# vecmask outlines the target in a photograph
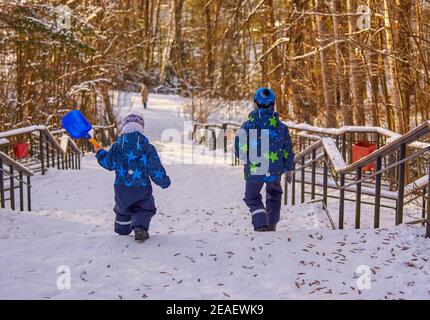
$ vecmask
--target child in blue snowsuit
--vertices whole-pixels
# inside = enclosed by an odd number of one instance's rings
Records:
[[[279,120],[279,116],[274,107],[276,97],[273,91],[267,88],[259,88],[256,93],[254,98],[257,108],[249,114],[248,120],[244,122],[235,139],[235,155],[244,162],[244,175],[246,182],[245,195],[244,200],[250,211],[255,231],[276,231],[276,226],[280,219],[281,200],[283,191],[281,185],[281,177],[285,172],[287,181],[291,183],[291,172],[294,168],[294,156],[291,139],[286,125]],[[263,204],[261,191],[265,183],[266,187],[266,202]]]
[[[116,215],[114,228],[115,232],[121,235],[129,235],[133,229],[136,241],[143,241],[149,238],[148,232],[151,219],[156,214],[156,209],[152,192],[152,187],[150,179],[159,186],[164,189],[170,186],[170,178],[168,177],[155,148],[144,134],[144,120],[140,115],[131,114],[124,118],[122,131],[116,142],[112,146],[109,151],[102,149],[97,149],[96,157],[100,165],[104,168],[110,171],[115,170],[116,176],[114,185],[115,195],[115,204],[114,211]]]

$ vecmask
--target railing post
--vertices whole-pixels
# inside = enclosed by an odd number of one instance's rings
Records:
[[[376,132],[377,138],[377,149],[379,149],[381,145],[381,138],[379,132]]]
[[[295,187],[296,177],[296,173],[297,172],[293,171],[292,178],[292,183],[291,181],[292,187],[291,204],[291,205],[295,205]]]
[[[286,177],[285,175],[284,182],[284,205],[287,205],[288,203],[288,182]]]
[[[326,155],[324,159],[323,174],[323,203],[325,206],[326,209],[327,207],[327,203],[328,185],[328,168],[327,161],[327,157]]]
[[[340,185],[341,189],[340,189],[339,208],[339,216],[338,227],[339,229],[343,229],[344,225],[344,212],[345,192],[345,188],[344,190],[345,182],[345,174],[343,173],[341,173],[340,178]]]
[[[342,155],[345,161],[347,161],[346,156],[346,133],[343,133],[342,136]]]
[[[31,180],[30,176],[27,176],[27,205],[28,211],[31,211]]]
[[[376,176],[375,187],[375,194],[374,215],[374,228],[379,228],[380,222],[380,213],[381,193],[381,189],[382,173],[378,173]],[[382,159],[379,155],[376,160],[376,172],[379,172],[382,168]]]
[[[51,158],[52,164],[53,169],[55,166],[55,150],[52,146],[51,152],[51,156],[52,160]]]
[[[228,153],[227,152],[227,137],[226,132],[227,128],[227,124],[223,123],[222,125],[223,135],[223,140],[224,144],[223,148],[224,150],[224,154]]]
[[[362,183],[360,182],[358,182],[356,185],[356,195],[355,214],[355,228],[358,229],[360,228],[361,212],[361,187]],[[362,177],[362,167],[358,167],[357,169],[356,176],[356,180],[359,181],[360,181]]]
[[[304,203],[305,201],[305,166],[304,168],[305,162],[305,157],[302,157],[301,162],[301,203]]]
[[[312,160],[311,185],[311,199],[314,200],[315,198],[315,193],[316,175],[316,149],[312,150]]]
[[[85,145],[82,139],[81,139],[80,143],[79,141],[80,145],[82,154],[85,155]]]
[[[10,166],[10,191],[10,206],[12,210],[15,210],[15,192],[14,175],[14,170],[13,166]]]
[[[0,158],[0,196],[1,208],[5,208],[5,192],[4,181],[3,162]]]
[[[216,150],[217,148],[217,139],[216,135],[215,130],[213,127],[212,130],[210,130],[212,133],[212,144],[213,150]]]
[[[48,140],[46,138],[46,160],[47,166],[45,167],[49,168],[50,166],[50,159],[49,144]]]
[[[426,195],[427,187],[425,187],[423,188],[422,197],[422,219],[425,219],[426,217]],[[424,226],[426,225],[424,221],[422,222],[422,226]]]
[[[23,177],[23,173],[21,172],[19,172],[19,180],[20,178],[19,185],[19,190],[20,200],[19,198],[20,204],[20,211],[24,211],[24,188]]]
[[[29,154],[32,158],[34,156],[35,152],[34,153],[33,137],[32,133],[29,133]]]
[[[76,170],[80,169],[79,166],[79,157],[80,157],[78,153],[75,152],[75,168]]]
[[[42,131],[39,131],[39,158],[40,156],[41,165],[42,175],[46,174],[45,173],[44,156],[44,150],[43,139],[43,135]]]
[[[427,189],[427,215],[426,232],[426,237],[429,238],[430,238],[430,165],[429,163],[429,168],[428,175],[429,177]]]
[[[398,178],[398,191],[396,209],[396,225],[402,224],[403,220],[403,214],[404,198],[404,194],[405,172],[405,164],[404,162],[399,165]],[[399,154],[399,161],[401,161],[405,158],[406,154],[406,145],[407,144],[403,143],[400,145]]]

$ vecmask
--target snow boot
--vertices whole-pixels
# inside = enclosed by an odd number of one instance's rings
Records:
[[[149,238],[149,234],[148,233],[144,228],[140,227],[136,227],[134,230],[135,240],[141,242],[143,242]]]
[[[257,232],[266,232],[268,231],[268,227],[267,226],[264,226],[260,227],[254,230]]]
[[[274,225],[269,225],[268,230],[269,231],[273,232],[276,231],[276,224],[272,224]]]

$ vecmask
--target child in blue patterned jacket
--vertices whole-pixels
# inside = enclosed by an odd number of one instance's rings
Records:
[[[148,230],[151,219],[156,213],[154,198],[152,194],[152,187],[150,179],[159,186],[164,189],[170,186],[170,178],[168,177],[155,148],[144,134],[144,118],[135,114],[130,114],[124,118],[121,135],[108,151],[101,149],[96,149],[97,152],[96,157],[100,165],[104,168],[110,171],[115,170],[116,176],[114,185],[115,195],[115,204],[114,211],[116,215],[115,222],[115,232],[121,235],[129,235],[134,229],[135,241],[144,241],[149,238]]]
[[[280,183],[281,177],[285,172],[287,181],[291,183],[291,173],[294,168],[294,156],[291,138],[286,125],[279,120],[279,116],[274,107],[276,98],[274,92],[267,88],[259,88],[256,93],[254,99],[257,108],[249,114],[248,120],[244,122],[235,139],[235,148],[236,156],[244,162],[244,175],[246,182],[245,195],[244,200],[250,211],[255,231],[276,231],[276,226],[280,219],[281,199],[283,191]],[[266,184],[266,200],[264,205],[262,199],[261,190]]]

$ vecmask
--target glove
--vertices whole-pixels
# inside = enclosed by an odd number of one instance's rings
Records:
[[[291,184],[292,180],[292,173],[291,171],[287,171],[285,175],[286,180],[288,184]]]

